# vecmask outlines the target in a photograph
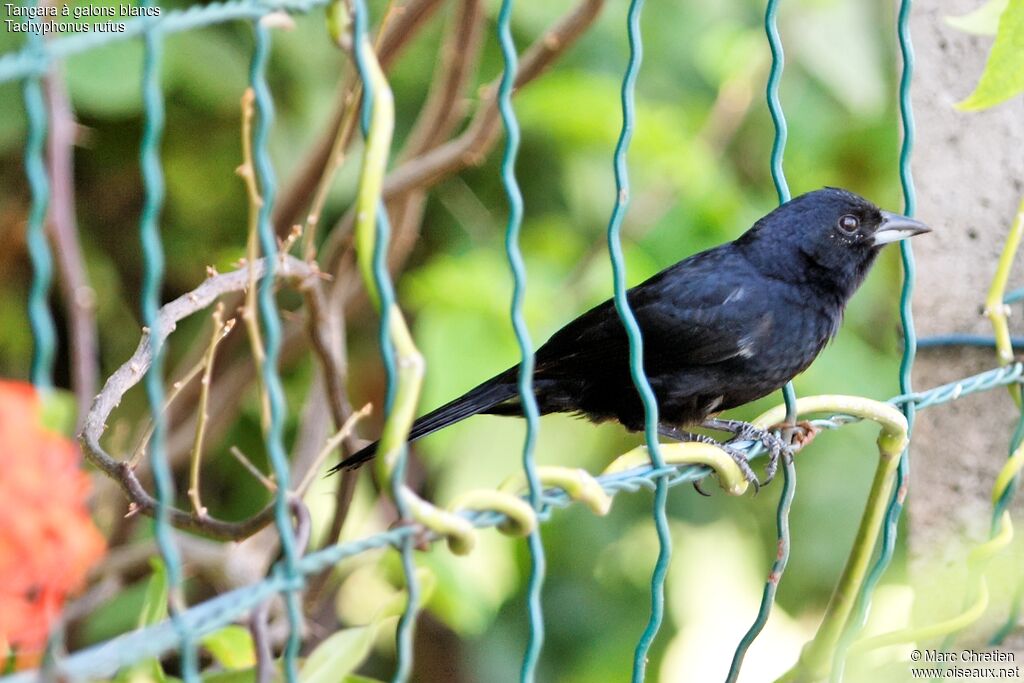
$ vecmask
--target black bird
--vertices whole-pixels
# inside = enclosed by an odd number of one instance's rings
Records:
[[[770,479],[781,445],[778,439],[745,423],[712,418],[717,412],[745,404],[775,391],[808,367],[839,328],[846,304],[864,278],[882,246],[931,230],[916,220],[882,210],[864,198],[843,189],[827,188],[798,196],[759,220],[738,239],[686,258],[627,291],[627,297],[643,334],[644,367],[658,401],[660,434],[679,440],[709,440],[682,430],[697,425],[763,441],[772,453],[768,471]],[[566,325],[537,350],[533,386],[541,414],[571,412],[597,422],[614,419],[633,432],[644,428],[644,410],[628,370],[628,338],[612,301],[608,299]],[[410,442],[478,413],[523,416],[517,385],[518,364],[418,419],[411,428]],[[374,457],[378,443],[373,443],[343,461],[331,471],[357,467]],[[754,483],[756,479],[741,453],[730,451]]]

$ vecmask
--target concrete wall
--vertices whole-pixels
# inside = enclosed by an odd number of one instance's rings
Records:
[[[947,0],[938,3],[916,2],[911,24],[917,59],[912,96],[918,131],[912,166],[918,193],[918,216],[935,228],[935,233],[913,242],[919,265],[913,312],[920,335],[960,332],[991,334],[991,328],[981,309],[1003,242],[1024,190],[1024,98],[1019,97],[987,111],[967,113],[953,109],[953,104],[969,95],[981,74],[992,38],[967,35],[946,24],[944,16],[965,14],[981,4],[980,0]],[[986,538],[991,510],[989,495],[994,477],[1005,460],[1017,414],[1006,391],[993,391],[920,412],[914,436],[909,514],[912,581],[922,588],[916,609],[919,617],[948,618],[959,608],[959,592],[949,593],[965,575],[965,553],[971,544]],[[914,374],[915,389],[927,388],[997,366],[994,352],[976,349],[922,350]],[[1006,593],[993,593],[990,611],[998,615],[976,633],[986,633],[1005,616]],[[1024,559],[1018,542],[1015,555],[1002,560],[1014,563],[1018,579],[1024,579]],[[1024,491],[1014,506],[1018,537],[1024,529]],[[1010,287],[1024,285],[1024,255],[1020,256]],[[1024,312],[1017,304],[1010,328],[1016,334],[1024,333],[1020,318]],[[1024,637],[1019,629],[1009,647],[1024,652]]]

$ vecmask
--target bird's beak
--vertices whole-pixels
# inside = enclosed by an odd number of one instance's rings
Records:
[[[874,234],[872,244],[877,247],[890,243],[900,241],[919,234],[931,232],[931,228],[921,222],[905,216],[882,210],[883,221]]]

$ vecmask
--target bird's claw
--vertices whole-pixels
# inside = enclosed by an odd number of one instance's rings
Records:
[[[760,482],[750,466],[747,456],[741,451],[727,444],[724,444],[709,436],[701,434],[697,434],[683,431],[673,425],[659,424],[659,434],[665,437],[682,442],[704,443],[714,445],[725,451],[736,462],[745,478],[754,488],[756,494],[760,487]],[[700,486],[698,481],[694,481],[693,484],[696,491],[703,496],[710,496]],[[727,428],[725,431],[734,431]]]
[[[777,472],[779,459],[783,455],[787,458],[792,458],[793,450],[787,442],[768,429],[762,429],[752,424],[736,420],[729,420],[713,418],[705,421],[704,426],[713,429],[732,433],[735,437],[730,441],[754,441],[763,445],[769,455],[765,470],[765,480],[759,483],[767,484],[771,482]],[[730,452],[734,459],[738,461],[735,452]],[[800,423],[799,427],[803,428],[805,423]],[[808,422],[806,426],[814,429]],[[744,454],[743,461],[748,461]],[[755,482],[748,477],[748,481]]]
[[[751,467],[747,455],[743,452],[733,447],[726,443],[719,445],[734,461],[738,466],[747,482],[754,488],[755,495],[760,491],[761,483]],[[768,483],[769,478],[763,483]]]
[[[770,483],[776,475],[780,457],[784,456],[788,459],[792,457],[794,451],[784,440],[772,432],[751,426],[751,430],[742,437],[760,442],[768,452],[768,459],[765,469],[765,484]]]

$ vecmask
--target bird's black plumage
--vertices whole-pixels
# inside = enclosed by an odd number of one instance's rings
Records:
[[[826,188],[797,197],[762,218],[738,239],[686,258],[629,290],[626,295],[643,334],[644,367],[658,402],[660,423],[679,428],[700,423],[713,413],[753,401],[778,389],[809,365],[839,328],[846,303],[861,283],[883,245],[929,230],[917,221],[883,211],[870,202],[844,189]],[[542,414],[567,411],[598,421],[614,419],[635,432],[644,428],[644,410],[628,370],[628,338],[611,299],[568,323],[537,350],[533,388]],[[517,386],[518,366],[513,367],[415,421],[409,437],[412,441],[475,414],[522,415]],[[375,455],[376,442],[341,462],[334,470],[358,466]]]

